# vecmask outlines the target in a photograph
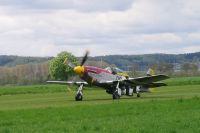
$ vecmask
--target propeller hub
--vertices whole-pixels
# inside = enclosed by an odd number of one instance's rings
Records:
[[[85,70],[84,66],[77,66],[74,68],[74,72],[80,75],[82,75],[85,71]]]

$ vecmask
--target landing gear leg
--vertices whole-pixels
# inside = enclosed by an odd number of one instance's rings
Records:
[[[137,97],[139,98],[141,96],[140,93],[140,86],[137,86],[136,89]]]
[[[113,100],[118,99],[120,99],[120,96],[116,90],[113,94]]]
[[[113,94],[113,100],[116,99],[120,99],[121,93],[121,89],[119,87],[119,83],[118,81],[115,92]]]
[[[82,101],[83,97],[82,88],[83,90],[83,85],[82,83],[79,87],[75,97],[76,102],[77,101]]]
[[[140,93],[137,93],[137,97],[139,98],[141,96]]]

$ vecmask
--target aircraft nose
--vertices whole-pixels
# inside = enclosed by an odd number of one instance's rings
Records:
[[[77,74],[82,75],[80,74],[84,73],[84,66],[78,66],[74,68],[74,70]]]

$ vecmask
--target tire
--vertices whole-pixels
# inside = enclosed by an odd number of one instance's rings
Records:
[[[137,95],[138,98],[141,96],[139,92]]]
[[[83,97],[80,93],[76,95],[75,98],[76,101],[82,101]]]

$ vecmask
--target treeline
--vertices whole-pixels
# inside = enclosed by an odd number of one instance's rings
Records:
[[[154,54],[134,55],[110,55],[104,56],[90,57],[89,60],[94,61],[99,61],[103,60],[103,61],[108,63],[109,64],[114,64],[120,68],[124,70],[129,70],[129,67],[135,62],[138,64],[139,68],[142,71],[144,71],[149,68],[148,67],[149,64],[163,62],[169,64],[174,64],[178,63],[179,64],[183,64],[187,62],[191,62],[195,63],[200,62],[200,52],[195,52],[197,53],[181,54]],[[49,61],[54,57],[30,57],[14,56],[0,55],[0,66],[13,66],[27,64],[36,63],[40,63],[48,61]]]
[[[156,63],[152,65],[149,65],[153,68],[159,73],[166,74],[170,76],[176,77],[179,76],[196,76],[200,75],[198,65],[194,63],[184,63],[180,65],[180,70],[177,71],[173,68],[175,67],[174,64],[168,63],[164,63],[160,62],[162,63]]]
[[[102,60],[110,64],[114,64],[120,68],[124,70],[129,70],[129,68],[133,63],[137,63],[137,64],[139,67],[140,71],[144,71],[147,69],[148,69],[149,64],[158,63],[162,62],[168,64],[183,64],[189,62],[197,63],[200,62],[200,52],[196,52],[198,53],[182,54],[153,54],[135,55],[112,55],[104,56],[90,57],[90,60],[98,61]]]
[[[49,72],[49,62],[43,62],[45,63],[35,64],[18,65],[14,67],[0,67],[0,85],[20,85],[37,84],[41,84],[46,83],[46,81],[50,79]],[[200,75],[200,73],[196,64],[192,63],[185,63],[181,65],[180,71],[174,71],[174,64],[160,62],[158,63],[153,63],[148,65],[148,67],[154,69],[157,75],[158,74],[165,74],[171,76],[169,77],[186,76],[196,76]],[[129,74],[131,77],[143,76],[145,75],[147,70],[143,71],[139,71],[139,66],[137,63],[133,63],[131,67],[128,69],[130,69]],[[110,65],[102,61],[88,61],[86,65],[96,66],[97,67],[104,68],[110,66],[116,66],[114,65]]]
[[[18,65],[14,67],[10,67],[4,66],[6,67],[0,67],[0,85],[9,85],[7,84],[21,85],[34,84],[45,83],[46,81],[49,77],[49,62],[43,62],[45,63],[36,64],[32,64]]]
[[[97,57],[90,57],[86,64],[87,65],[95,66],[101,68],[112,67],[116,66],[128,72],[131,76],[135,77],[140,76],[144,76],[149,67],[155,70],[156,74],[164,74],[168,75],[172,77],[181,76],[198,76],[200,75],[198,63],[200,62],[200,52],[198,53],[189,54],[175,55],[160,54],[140,55],[116,55]],[[46,83],[46,81],[50,79],[49,73],[49,69],[50,65],[49,62],[52,58],[29,57],[7,56],[0,56],[0,65],[4,65],[0,69],[0,85],[7,85],[9,84],[18,85],[37,84]],[[68,79],[73,78],[69,76]],[[20,63],[22,65],[16,65]],[[79,62],[78,64],[80,64],[80,60]]]
[[[179,68],[180,66],[179,70],[177,70],[173,67],[175,67],[175,64],[171,63],[157,62],[159,63],[154,62],[156,63],[147,64],[149,65],[147,67],[152,69],[154,70],[156,74],[165,74],[171,77],[177,77],[182,76],[180,77],[191,76],[200,76],[200,73],[198,65],[195,63],[191,63],[187,62],[180,65]],[[133,76],[140,76],[144,75],[146,71],[142,71],[139,69],[139,65],[137,63],[133,63],[131,66],[131,70],[129,73]]]
[[[30,57],[16,56],[0,55],[0,66],[11,66],[9,67],[13,66],[26,64],[41,63],[48,61],[49,61],[54,57]]]
[[[46,83],[46,81],[51,79],[49,72],[50,63],[48,62],[43,62],[45,63],[40,63],[36,64],[32,63],[31,64],[19,65],[13,67],[3,66],[5,67],[0,67],[0,85],[22,85],[37,84],[41,84]],[[103,61],[89,61],[85,64],[87,65],[94,66],[102,68],[107,68],[105,67],[111,66]],[[69,77],[69,80],[75,79],[73,77]],[[53,80],[55,80],[54,78]]]

